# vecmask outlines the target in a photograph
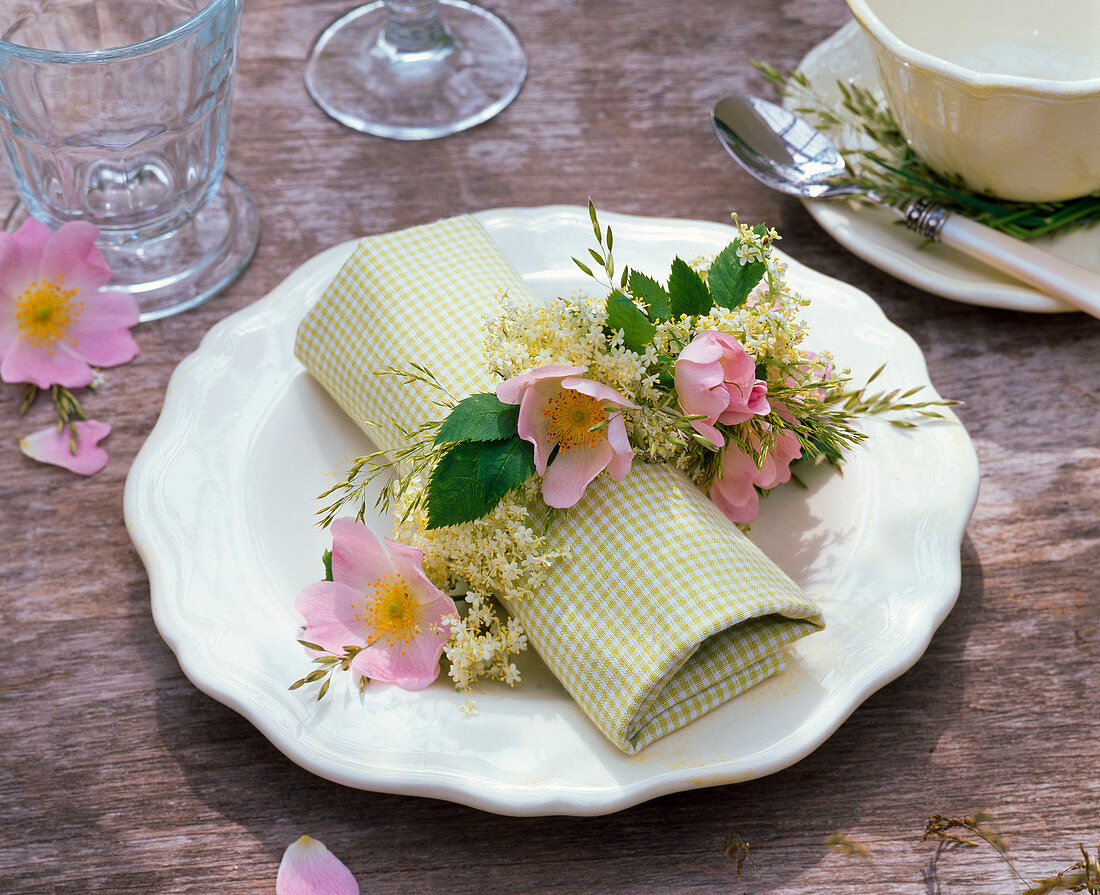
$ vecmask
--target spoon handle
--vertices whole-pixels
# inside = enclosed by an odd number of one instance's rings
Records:
[[[905,210],[906,225],[919,233],[1013,276],[1018,279],[1095,317],[1100,317],[1100,275],[1035,247],[1025,242],[920,199]]]

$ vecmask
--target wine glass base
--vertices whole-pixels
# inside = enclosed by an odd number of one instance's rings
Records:
[[[405,53],[396,50],[382,35],[389,14],[383,2],[376,2],[354,9],[330,25],[316,40],[307,64],[304,78],[311,97],[330,117],[355,130],[400,140],[432,139],[464,130],[494,117],[516,97],[526,77],[526,58],[520,43],[509,27],[492,13],[461,0],[439,0],[438,15],[453,42],[425,52]]]
[[[112,278],[105,289],[131,294],[137,301],[140,311],[139,322],[146,322],[175,314],[194,307],[222,291],[244,270],[255,252],[259,234],[259,217],[255,204],[242,185],[228,173],[223,176],[219,189],[208,202],[180,226],[152,237],[119,241],[103,230],[97,243],[112,271]],[[17,228],[28,215],[27,207],[21,202],[8,217],[5,226],[9,231]]]

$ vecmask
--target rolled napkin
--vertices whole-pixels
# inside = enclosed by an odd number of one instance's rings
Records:
[[[818,608],[678,470],[637,461],[622,483],[601,473],[575,507],[557,514],[549,532],[550,548],[567,550],[538,594],[509,607],[544,662],[595,724],[624,752],[634,753],[784,668],[783,647],[824,625]],[[514,303],[538,301],[475,219],[466,216],[364,239],[298,329],[295,354],[341,406],[384,451],[402,445],[398,433],[378,426],[388,420],[406,429],[442,415],[433,390],[418,383],[371,375],[386,368],[409,370],[415,362],[428,368],[455,399],[494,388],[483,365],[483,320],[499,312],[502,292]]]

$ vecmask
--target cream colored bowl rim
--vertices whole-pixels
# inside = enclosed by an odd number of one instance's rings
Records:
[[[980,73],[916,48],[897,37],[870,8],[864,0],[846,0],[850,10],[858,23],[891,53],[903,60],[958,81],[977,91],[985,91],[1010,89],[1042,97],[1078,99],[1100,94],[1100,76],[1086,79],[1074,80],[1047,79],[1003,74],[992,75]]]

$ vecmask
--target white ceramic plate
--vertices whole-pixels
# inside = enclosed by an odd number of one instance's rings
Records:
[[[296,325],[354,248],[349,242],[311,259],[264,299],[217,324],[171,378],[160,420],[133,464],[125,494],[126,524],[149,573],[155,622],[194,685],[244,715],[293,761],[324,777],[362,789],[439,797],[508,815],[602,814],[669,792],[751,779],[786,767],[816,749],[866,697],[915,663],[958,595],[960,539],[976,498],[978,475],[973,446],[956,418],[905,431],[873,419],[864,426],[869,437],[840,475],[823,470],[810,474],[806,490],[788,486],[769,497],[751,535],[823,607],[829,627],[794,646],[787,671],[632,757],[620,753],[591,724],[533,654],[525,654],[523,684],[513,690],[494,683],[460,695],[443,679],[418,694],[375,682],[361,696],[343,682],[320,704],[305,689],[289,692],[287,686],[311,668],[296,639],[302,621],[291,607],[298,590],[319,577],[327,535],[312,524],[317,495],[371,446],[291,355]],[[883,385],[929,385],[920,349],[866,295],[790,261],[790,281],[814,302],[806,312],[815,348],[829,347],[859,380],[888,359]],[[569,259],[583,255],[592,237],[586,208],[492,210],[476,215],[537,294],[546,299],[588,285]],[[615,233],[616,257],[662,276],[676,253],[688,258],[718,252],[733,236],[728,225],[603,214]]]
[[[843,246],[867,262],[912,285],[938,295],[965,303],[1030,312],[1060,312],[1074,309],[941,244],[926,245],[918,235],[904,228],[890,212],[867,205],[807,200],[802,202],[818,223]],[[807,54],[798,69],[808,77],[815,90],[839,106],[841,97],[836,83],[852,81],[867,89],[882,93],[869,45],[857,22],[852,21]],[[1100,273],[1100,227],[1080,230],[1032,243],[1058,256]]]

